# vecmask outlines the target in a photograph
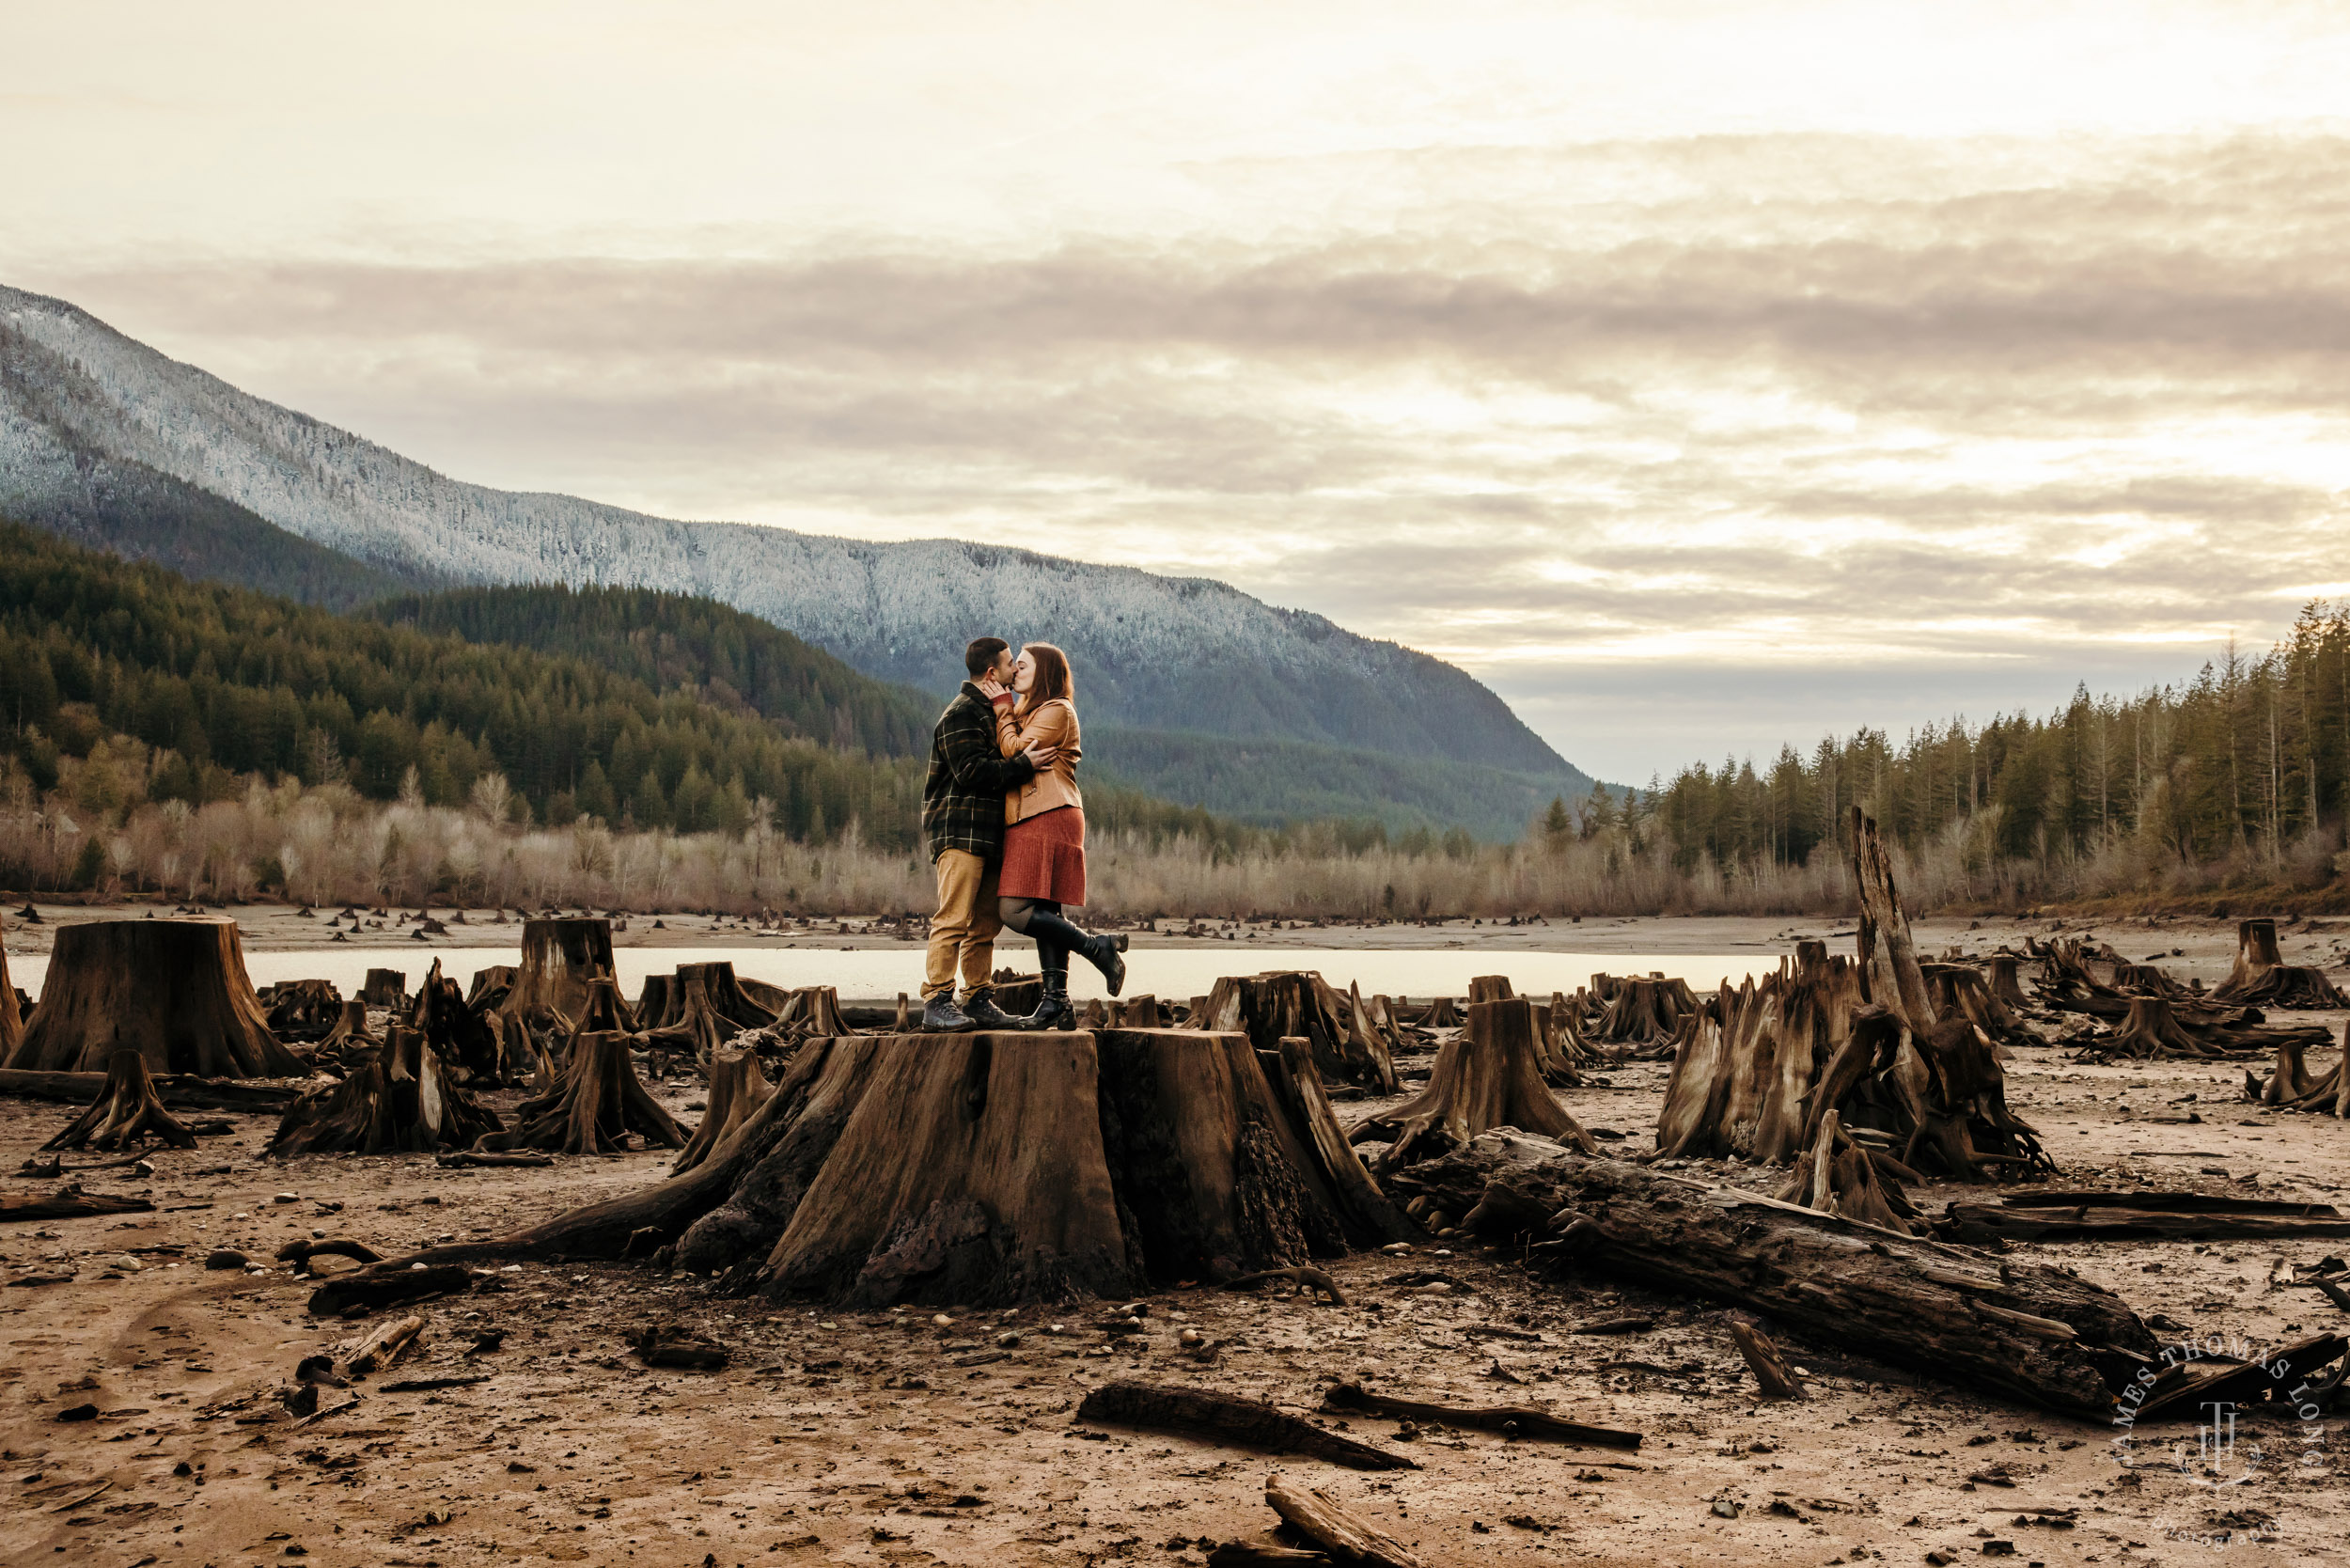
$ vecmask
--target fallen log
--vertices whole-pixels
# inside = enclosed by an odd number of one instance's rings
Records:
[[[303,1095],[306,1086],[296,1083],[252,1083],[179,1074],[150,1074],[149,1083],[162,1104],[172,1109],[279,1112]],[[0,1095],[86,1105],[107,1089],[108,1072],[72,1072],[0,1069]]]
[[[123,1049],[110,1058],[103,1090],[86,1111],[41,1147],[45,1151],[93,1149],[113,1152],[149,1140],[168,1148],[192,1149],[198,1145],[195,1133],[167,1110],[158,1097],[145,1058],[135,1051]]]
[[[276,1254],[278,1261],[290,1263],[296,1274],[307,1273],[310,1261],[320,1257],[334,1256],[347,1258],[368,1265],[379,1262],[383,1256],[368,1245],[349,1237],[335,1237],[316,1240],[297,1239],[283,1246]]]
[[[156,1206],[146,1199],[88,1195],[81,1193],[76,1186],[70,1185],[53,1194],[0,1194],[0,1222],[42,1221],[151,1212]]]
[[[453,1265],[411,1265],[396,1260],[338,1275],[319,1287],[307,1301],[306,1310],[316,1316],[338,1316],[356,1307],[371,1310],[439,1294],[461,1293],[470,1289],[471,1274],[464,1267]]]
[[[1553,1440],[1580,1446],[1637,1450],[1644,1439],[1641,1433],[1567,1421],[1534,1407],[1472,1407],[1409,1400],[1371,1392],[1356,1384],[1341,1383],[1329,1389],[1322,1408],[1331,1414],[1360,1415],[1492,1432],[1508,1435]]]
[[[1463,1223],[1490,1237],[1540,1236],[1535,1250],[1565,1266],[1749,1309],[1846,1348],[2064,1412],[2097,1419],[2109,1411],[2114,1394],[2158,1348],[2153,1334],[2122,1299],[2048,1265],[2025,1264],[1778,1201],[1764,1195],[1579,1154],[1531,1139],[1488,1137],[1457,1153],[1406,1171],[1397,1183],[1466,1215]]]
[[[1954,1200],[1946,1205],[1939,1231],[1952,1239],[1971,1243],[2031,1240],[2106,1240],[2127,1241],[2254,1239],[2350,1236],[2350,1221],[2332,1205],[2209,1197],[2204,1195],[2057,1193],[2014,1196],[1998,1204]]]
[[[436,1154],[435,1165],[443,1168],[548,1168],[556,1163],[551,1156],[533,1152],[461,1150]]]
[[[1277,1473],[1266,1481],[1265,1500],[1290,1528],[1324,1548],[1335,1561],[1367,1568],[1421,1568],[1421,1560],[1400,1542],[1344,1508],[1324,1491],[1302,1487]]]
[[[1074,1412],[1078,1420],[1168,1433],[1263,1452],[1301,1454],[1362,1470],[1418,1469],[1417,1462],[1286,1415],[1269,1403],[1201,1389],[1162,1387],[1120,1380],[1090,1390]]]
[[[345,1371],[347,1377],[359,1378],[393,1364],[415,1343],[427,1324],[422,1316],[411,1315],[386,1324],[366,1336],[346,1358]]]

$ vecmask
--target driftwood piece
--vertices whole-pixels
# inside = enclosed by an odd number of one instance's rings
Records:
[[[319,1257],[343,1257],[366,1264],[381,1262],[381,1254],[367,1245],[348,1236],[315,1240],[305,1238],[287,1243],[275,1253],[278,1261],[290,1263],[296,1274],[308,1273],[310,1262]]]
[[[1421,1560],[1402,1544],[1340,1505],[1324,1490],[1307,1488],[1277,1473],[1266,1480],[1265,1500],[1292,1529],[1324,1548],[1336,1562],[1371,1568],[1421,1568]]]
[[[144,1057],[134,1050],[122,1050],[110,1058],[103,1091],[82,1114],[42,1147],[44,1151],[91,1149],[113,1152],[150,1140],[165,1148],[193,1149],[198,1144],[195,1132],[166,1110],[157,1094]]]
[[[2116,1391],[2157,1348],[2153,1334],[2119,1297],[2050,1266],[2016,1262],[1778,1201],[1763,1195],[1543,1147],[1528,1139],[1485,1138],[1462,1152],[1411,1169],[1398,1183],[1468,1213],[1464,1222],[1491,1237],[1539,1235],[1542,1255],[1668,1292],[1740,1307],[1882,1359],[2091,1419],[2103,1419]]]
[[[2213,1000],[2287,1009],[2350,1009],[2350,999],[2328,980],[2321,968],[2284,964],[2278,944],[2274,918],[2255,918],[2239,921],[2239,952],[2228,979],[2213,991]]]
[[[149,1081],[160,1102],[171,1109],[279,1112],[302,1096],[304,1088],[288,1083],[247,1083],[179,1074],[151,1075]],[[60,1072],[0,1069],[0,1095],[86,1105],[104,1091],[110,1075],[105,1072]]]
[[[1390,1145],[1379,1162],[1382,1172],[1462,1145],[1489,1127],[1511,1126],[1596,1152],[1597,1145],[1548,1090],[1539,1066],[1532,1011],[1525,999],[1471,1002],[1466,1028],[1440,1048],[1427,1089],[1413,1100],[1359,1122],[1350,1136],[1353,1142],[1386,1139]]]
[[[1322,1409],[1331,1414],[1362,1415],[1492,1432],[1514,1436],[1552,1440],[1580,1446],[1637,1450],[1644,1439],[1641,1433],[1568,1421],[1538,1408],[1521,1406],[1474,1407],[1409,1400],[1371,1392],[1355,1384],[1341,1383],[1329,1389]]]
[[[774,1088],[762,1074],[757,1055],[750,1051],[715,1053],[710,1059],[709,1089],[703,1120],[682,1148],[671,1170],[684,1171],[702,1162],[720,1142],[755,1113]]]
[[[1155,1386],[1119,1380],[1091,1390],[1078,1405],[1077,1420],[1169,1433],[1263,1452],[1301,1454],[1362,1470],[1418,1469],[1413,1460],[1329,1431],[1281,1412],[1270,1403],[1201,1389]]]
[[[696,1370],[716,1370],[728,1364],[731,1353],[724,1346],[675,1325],[647,1325],[630,1340],[632,1351],[647,1366]]]
[[[1228,1290],[1246,1290],[1275,1279],[1286,1280],[1302,1292],[1327,1299],[1330,1305],[1344,1307],[1349,1304],[1347,1296],[1328,1274],[1319,1269],[1301,1265],[1262,1270],[1223,1281],[1221,1288]]]
[[[1319,1550],[1283,1546],[1264,1541],[1235,1540],[1222,1543],[1211,1549],[1207,1558],[1208,1568],[1327,1568],[1335,1560],[1327,1554]]]
[[[364,1338],[345,1359],[345,1374],[352,1378],[363,1377],[393,1364],[418,1341],[428,1321],[420,1315],[410,1315],[386,1323]]]
[[[1756,1377],[1763,1397],[1770,1399],[1803,1399],[1805,1388],[1799,1376],[1787,1362],[1776,1342],[1753,1323],[1742,1318],[1731,1318],[1730,1325],[1733,1340]]]
[[[461,1147],[499,1129],[498,1115],[453,1083],[446,1064],[419,1030],[395,1027],[384,1043],[338,1084],[289,1105],[270,1141],[268,1152],[282,1157],[309,1153],[426,1152],[447,1146]]]
[[[0,1222],[44,1221],[149,1212],[156,1206],[146,1199],[82,1194],[77,1185],[70,1184],[53,1194],[0,1194]]]
[[[2126,1241],[2248,1239],[2350,1236],[2350,1219],[2330,1204],[2149,1193],[2036,1193],[2014,1195],[1997,1204],[1954,1200],[1946,1205],[1944,1231],[1953,1239],[1970,1243],[2026,1240]]]
[[[135,1048],[154,1074],[186,1073],[217,1077],[303,1076],[308,1068],[273,1036],[246,972],[238,927],[233,920],[210,917],[159,919],[104,919],[58,929],[41,999],[6,1067],[37,1071],[103,1072],[117,1050]]]
[[[512,1129],[487,1134],[474,1141],[476,1150],[487,1152],[531,1149],[580,1154],[618,1152],[626,1136],[639,1136],[648,1143],[674,1149],[684,1147],[687,1137],[644,1086],[628,1053],[628,1036],[615,1030],[597,1030],[574,1036],[556,1086],[518,1105]]]
[[[314,1316],[337,1316],[355,1307],[373,1310],[433,1295],[464,1292],[470,1288],[471,1275],[464,1267],[454,1265],[411,1265],[398,1259],[339,1275],[322,1283],[310,1296],[306,1309]]]
[[[439,1168],[456,1169],[514,1168],[548,1168],[555,1163],[550,1155],[523,1152],[497,1152],[476,1150],[460,1150],[436,1154],[435,1163]]]

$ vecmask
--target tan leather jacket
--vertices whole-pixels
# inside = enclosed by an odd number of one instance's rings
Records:
[[[996,705],[995,715],[997,740],[1002,756],[1012,757],[1033,745],[1058,749],[1054,764],[1006,795],[1006,822],[1010,825],[1056,808],[1084,806],[1075,779],[1076,765],[1081,759],[1080,728],[1073,705],[1065,698],[1053,698],[1027,714],[1017,714],[1016,706]]]

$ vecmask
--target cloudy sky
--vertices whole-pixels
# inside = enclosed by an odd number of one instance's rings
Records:
[[[2309,597],[2350,593],[2350,8],[2311,5],[1571,4],[0,4],[0,281],[66,296],[165,352],[477,482],[577,493],[656,512],[890,539],[979,534],[1065,555],[1208,575],[1456,660],[1494,684],[1571,760],[1621,780],[1872,722],[1890,729],[2187,677],[2231,635],[2264,645]]]

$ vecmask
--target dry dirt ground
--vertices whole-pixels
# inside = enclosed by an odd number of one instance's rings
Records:
[[[1304,1476],[1415,1547],[1427,1562],[1833,1563],[2013,1560],[2017,1563],[2350,1562],[2349,1448],[2330,1419],[2308,1467],[2293,1423],[2248,1418],[2236,1441],[2272,1455],[2259,1479],[2216,1490],[2194,1473],[2195,1420],[2160,1427],[2117,1456],[2110,1429],[2008,1403],[1789,1336],[1812,1385],[1803,1403],[1762,1403],[1715,1305],[1664,1298],[1588,1275],[1557,1281],[1482,1249],[1356,1256],[1332,1265],[1351,1305],[1191,1289],[1150,1297],[1146,1334],[1111,1342],[1098,1305],[1003,1313],[854,1312],[732,1298],[638,1265],[521,1265],[486,1292],[425,1304],[428,1331],[411,1356],[297,1420],[274,1401],[298,1361],[371,1325],[308,1318],[309,1285],[273,1260],[289,1238],[348,1233],[385,1250],[493,1233],[658,1178],[666,1153],[561,1159],[548,1170],[442,1171],[428,1157],[261,1159],[271,1119],[244,1116],[196,1152],[154,1154],[152,1177],[96,1171],[87,1189],[148,1196],[156,1213],[0,1229],[0,1490],[11,1521],[0,1549],[6,1563],[446,1565],[540,1560],[644,1564],[1202,1562],[1211,1544],[1267,1529],[1266,1472]],[[2077,1184],[2336,1200],[2350,1177],[2350,1124],[2245,1105],[2239,1066],[2082,1067],[2044,1047],[2010,1060],[2012,1097]],[[1393,1421],[1327,1419],[1420,1465],[1380,1475],[1074,1421],[1076,1401],[1114,1376],[1209,1386],[1313,1412],[1333,1382],[1461,1403],[1537,1403],[1568,1419],[1646,1433],[1633,1454],[1435,1429],[1403,1443]],[[2350,1247],[2326,1241],[2259,1245],[2034,1245],[2018,1252],[2069,1264],[2183,1335],[2222,1334],[2261,1345],[2350,1320],[2283,1268]],[[1562,1097],[1583,1122],[1646,1148],[1667,1070],[1635,1063]],[[656,1322],[690,1325],[735,1348],[723,1372],[646,1371],[625,1340]],[[0,1171],[11,1171],[70,1116],[67,1106],[0,1100]],[[2135,932],[2109,921],[2093,928],[2133,956],[2201,943],[2186,974],[2225,972],[2223,933]],[[484,1382],[438,1391],[393,1392],[392,1382],[481,1374]],[[688,1121],[697,1090],[668,1082],[663,1099]],[[245,1252],[252,1270],[207,1270],[217,1247]],[[479,1328],[504,1329],[502,1350],[465,1356]],[[1631,1316],[1652,1325],[1601,1336],[1577,1329]],[[1771,933],[1825,934],[1841,927],[1768,922]],[[1185,1325],[1207,1336],[1205,1356],[1178,1347]],[[1767,1187],[1777,1173],[1704,1168]],[[1964,929],[1919,933],[1935,952]]]

